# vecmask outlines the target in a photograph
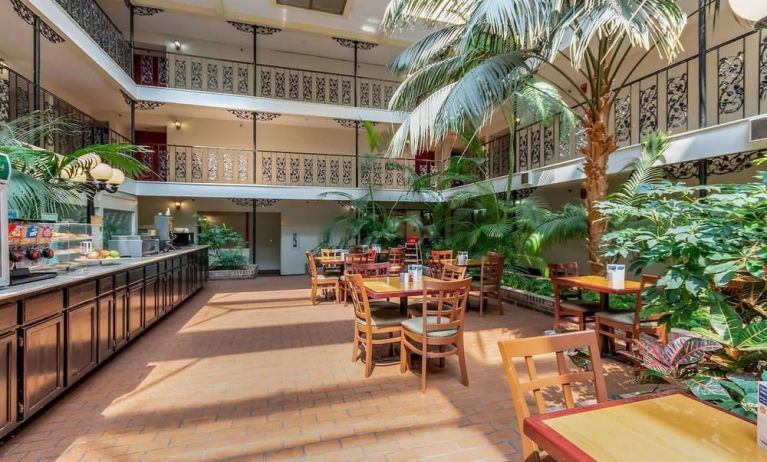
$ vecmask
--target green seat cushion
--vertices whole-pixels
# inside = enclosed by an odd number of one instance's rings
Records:
[[[423,317],[415,317],[402,321],[402,327],[416,334],[423,335]],[[448,337],[454,335],[458,332],[458,328],[449,328],[451,329],[435,330],[428,331],[428,337]],[[433,324],[437,324],[437,316],[427,316],[427,324],[431,325]],[[449,323],[450,319],[446,317],[441,317],[440,323]]]
[[[377,310],[371,313],[371,323],[373,327],[381,328],[398,326],[407,319],[405,315],[401,315],[398,311],[390,310]],[[366,321],[361,318],[357,318],[356,322],[361,325],[365,325]]]
[[[618,312],[600,311],[595,314],[595,318],[601,319],[628,325],[633,325],[634,319],[634,312]],[[641,324],[642,327],[653,327],[657,326],[657,323],[652,321],[642,321]]]

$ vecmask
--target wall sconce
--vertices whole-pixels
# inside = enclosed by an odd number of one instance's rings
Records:
[[[179,211],[182,205],[182,202],[180,201],[176,201],[174,205],[175,205],[176,211]]]
[[[182,123],[179,121],[175,121],[174,124],[174,126],[176,130],[180,130],[182,127]]]
[[[173,43],[174,47],[175,47],[176,51],[180,51],[181,49],[182,44],[181,43],[179,40],[175,40]]]

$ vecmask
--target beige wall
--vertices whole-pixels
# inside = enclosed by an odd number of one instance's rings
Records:
[[[280,259],[281,274],[303,274],[305,270],[305,252],[312,249],[319,244],[322,235],[331,220],[342,213],[341,207],[334,201],[291,201],[283,200],[270,207],[260,208],[258,212],[279,213],[281,226]],[[181,198],[182,204],[180,211],[175,210],[175,199],[152,197],[139,197],[139,216],[138,221],[140,227],[152,226],[154,215],[169,208],[174,216],[174,227],[186,227],[196,231],[195,213],[217,213],[219,217],[235,212],[243,214],[251,210],[249,206],[239,206],[228,200],[203,198]],[[292,241],[293,233],[297,233],[298,246],[293,248]],[[257,224],[256,233],[260,232]]]

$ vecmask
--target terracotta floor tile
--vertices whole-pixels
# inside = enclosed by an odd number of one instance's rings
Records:
[[[496,344],[499,339],[537,335],[551,326],[551,317],[507,305],[504,317],[492,311],[480,319],[475,311],[467,313],[465,338],[470,387],[459,384],[457,361],[449,357],[445,369],[429,365],[427,394],[420,394],[420,377],[414,372],[399,374],[399,367],[377,366],[369,379],[364,379],[364,363],[351,361],[352,335],[352,307],[328,302],[310,306],[307,277],[261,277],[253,281],[215,281],[90,376],[0,446],[0,462],[53,461],[91,462],[216,461],[220,462],[294,460],[309,461],[492,461],[519,460],[520,439]],[[607,361],[610,392],[621,392],[630,375],[624,368]]]

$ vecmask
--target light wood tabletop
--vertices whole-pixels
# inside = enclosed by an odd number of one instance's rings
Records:
[[[721,462],[767,460],[767,456],[761,454],[756,442],[756,426],[754,422],[678,392],[647,395],[545,414],[527,417],[524,422],[524,433],[559,462],[613,461],[618,462],[676,461]]]
[[[323,266],[334,266],[343,265],[346,261],[341,257],[317,257],[316,260]]]
[[[628,295],[639,294],[641,285],[638,281],[626,280],[623,289],[619,289],[611,288],[606,277],[591,275],[585,276],[577,276],[559,277],[555,280],[568,286],[605,294],[622,295]]]
[[[419,281],[402,284],[399,276],[390,276],[388,277],[367,278],[363,281],[369,297],[374,298],[391,298],[415,296],[423,294],[423,282],[428,280],[435,281],[439,280],[425,276]]]
[[[480,259],[468,259],[466,263],[464,264],[460,264],[456,263],[457,266],[460,266],[468,268],[479,268],[483,265]]]

